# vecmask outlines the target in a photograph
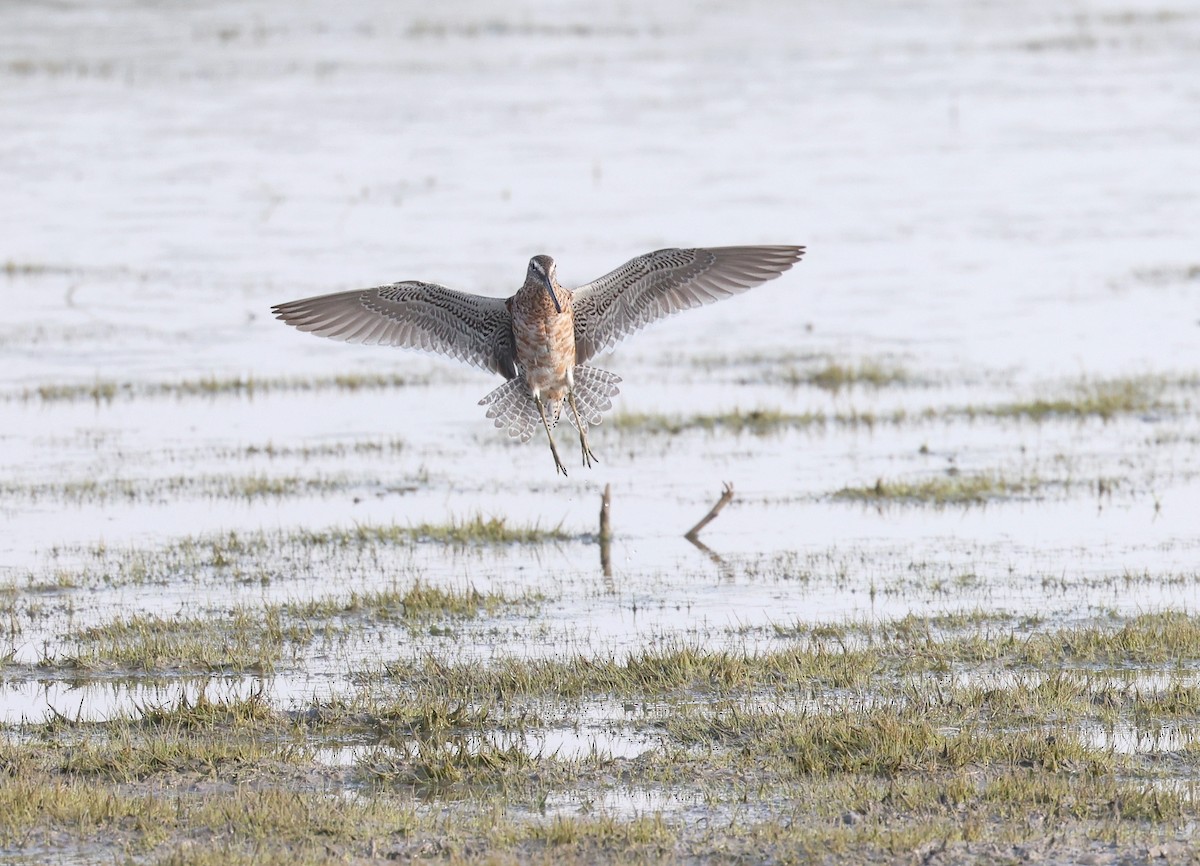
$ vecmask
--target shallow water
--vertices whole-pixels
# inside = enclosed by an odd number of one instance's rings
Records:
[[[19,588],[83,566],[91,549],[156,551],[183,537],[501,515],[514,524],[561,525],[580,539],[541,547],[452,553],[435,544],[385,553],[383,567],[324,558],[306,570],[272,556],[241,564],[268,584],[201,572],[146,586],[88,585],[40,599],[48,611],[5,641],[23,666],[62,648],[67,631],[137,610],[162,613],[344,593],[405,579],[545,593],[540,631],[462,627],[455,642],[393,634],[387,652],[443,651],[478,656],[626,650],[661,640],[770,645],[773,625],[982,607],[1067,621],[1103,612],[1198,607],[1200,479],[1194,385],[1170,390],[1171,409],[1080,421],[937,420],[753,434],[646,435],[605,424],[593,434],[601,466],[557,479],[543,444],[505,442],[475,404],[497,381],[433,358],[315,340],[271,319],[274,301],[412,277],[497,295],[512,293],[529,254],[553,253],[565,284],[583,283],[647,248],[704,243],[807,243],[807,258],[778,282],[640,334],[600,364],[624,377],[618,410],[679,415],[759,408],[791,412],[940,412],[1062,393],[1082,379],[1195,375],[1200,368],[1196,239],[1200,233],[1200,15],[1183,3],[1149,14],[1101,1],[1059,10],[1040,4],[871,3],[824,10],[769,3],[607,10],[583,3],[464,4],[419,14],[393,4],[243,6],[216,2],[185,7],[10,4],[0,9],[1,257],[0,388],[0,581]],[[1047,483],[1037,493],[970,507],[864,506],[832,500],[840,488],[942,476],[949,470],[1035,476]],[[246,396],[146,396],[137,388],[214,377],[322,377],[356,373],[399,374],[416,385],[379,390],[271,391]],[[4,719],[125,712],[142,694],[77,693],[21,678],[0,688]],[[780,383],[781,367],[818,367],[827,360],[895,363],[911,382],[835,392]],[[333,690],[380,651],[372,644],[296,664],[268,685],[279,703],[302,702],[306,683]],[[613,487],[613,575],[604,577],[592,538],[602,487]],[[101,382],[133,387],[109,401],[39,399],[37,388]],[[681,539],[730,480],[739,496],[702,535],[714,557]],[[255,478],[290,482],[279,495],[240,494]]]

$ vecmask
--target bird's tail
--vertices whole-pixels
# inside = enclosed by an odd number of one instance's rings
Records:
[[[489,405],[486,418],[493,419],[496,427],[506,430],[509,436],[517,438],[522,442],[528,441],[542,422],[537,407],[530,394],[524,375],[520,375],[495,389],[479,401],[479,405]],[[556,407],[550,406],[552,425],[557,423]]]
[[[585,425],[595,426],[601,423],[603,413],[612,408],[611,397],[619,393],[618,383],[622,381],[620,377],[606,371],[580,364],[573,369],[574,386],[573,390],[580,417]],[[573,427],[577,427],[574,415],[568,407],[562,413]]]
[[[541,425],[541,418],[523,374],[496,388],[481,400],[479,404],[489,406],[486,417],[493,420],[496,427],[503,429],[512,437],[524,442],[529,440]],[[611,397],[619,392],[617,385],[621,380],[618,376],[596,368],[576,365],[573,372],[576,404],[584,425],[598,425],[602,419],[602,413],[612,408]],[[574,416],[564,399],[546,401],[548,418],[553,428],[564,415],[572,426],[576,426]]]

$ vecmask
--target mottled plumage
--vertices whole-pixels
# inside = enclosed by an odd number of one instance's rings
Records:
[[[566,474],[550,432],[564,414],[578,431],[585,465],[595,459],[587,442],[587,427],[599,424],[617,391],[618,376],[583,364],[627,335],[667,315],[735,295],[781,274],[803,256],[803,246],[749,246],[661,250],[639,256],[599,279],[571,291],[557,283],[554,260],[542,254],[531,259],[523,286],[509,299],[478,296],[423,282],[406,281],[380,287],[331,294],[275,305],[275,316],[303,331],[342,341],[413,348],[439,353],[500,374],[510,380],[482,399],[496,425],[525,442],[541,423],[546,429],[557,470]]]

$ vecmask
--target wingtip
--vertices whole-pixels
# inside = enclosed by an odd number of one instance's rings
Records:
[[[287,324],[295,324],[294,317],[296,312],[295,307],[295,302],[283,302],[272,305],[271,312],[276,319]]]
[[[787,245],[774,248],[780,253],[780,262],[784,267],[785,270],[802,260],[807,250],[806,245]]]

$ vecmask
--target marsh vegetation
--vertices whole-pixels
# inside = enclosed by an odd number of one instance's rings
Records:
[[[1200,17],[1179,2],[1149,11],[1033,3],[684,4],[503,9],[453,4],[413,15],[408,4],[242,5],[208,4],[0,4],[0,189],[0,618],[0,861],[157,864],[464,863],[1194,863],[1200,772],[1200,361],[1196,325],[1195,59]],[[643,333],[603,362],[623,379],[614,409],[590,437],[601,464],[556,478],[544,441],[510,442],[477,405],[495,378],[427,357],[307,339],[269,317],[277,301],[415,278],[494,296],[512,293],[527,255],[551,253],[573,286],[644,249],[697,243],[807,243],[810,253],[786,278]],[[694,544],[682,538],[729,482],[736,494]],[[597,527],[601,491],[612,486],[606,546]]]
[[[837,462],[806,490],[741,495],[713,526],[736,529],[703,555],[667,544],[663,502],[613,533],[617,568],[600,569],[594,497],[569,518],[529,520],[518,503],[427,519],[443,468],[412,464],[413,446],[372,433],[318,439],[213,437],[206,445],[153,442],[106,481],[88,475],[89,454],[110,454],[113,433],[85,433],[77,471],[6,481],[7,501],[24,510],[126,507],[143,516],[196,501],[311,515],[264,525],[222,518],[192,531],[44,543],[0,585],[4,719],[0,734],[0,848],[18,857],[61,844],[83,857],[153,863],[315,863],[436,857],[446,862],[664,862],[755,859],[878,862],[905,852],[963,860],[1184,855],[1198,812],[1194,781],[1200,777],[1200,624],[1194,602],[1200,579],[1185,541],[1163,551],[1128,537],[1119,556],[1075,550],[1073,534],[1026,551],[984,528],[1022,515],[1086,511],[1118,521],[1142,508],[1172,520],[1171,489],[1195,489],[1193,377],[1179,375],[1072,381],[971,405],[944,398],[932,375],[905,374],[776,384],[778,396],[807,393],[815,406],[684,416],[618,414],[608,435],[646,455],[667,438],[674,453],[740,454],[748,437],[788,447],[824,441],[858,450],[864,431],[883,463]],[[787,517],[831,515],[848,524],[911,519],[942,527],[980,525],[973,541],[946,543],[934,529],[923,546],[855,533],[803,540]],[[244,406],[246,393],[194,391],[176,400]],[[120,398],[136,409],[164,396],[147,388]],[[756,527],[745,546],[727,542],[746,520]],[[636,503],[637,487],[619,487],[614,508]],[[357,519],[318,520],[307,504]],[[318,388],[288,387],[287,400],[303,400]],[[656,561],[639,550],[650,542],[668,552]]]

